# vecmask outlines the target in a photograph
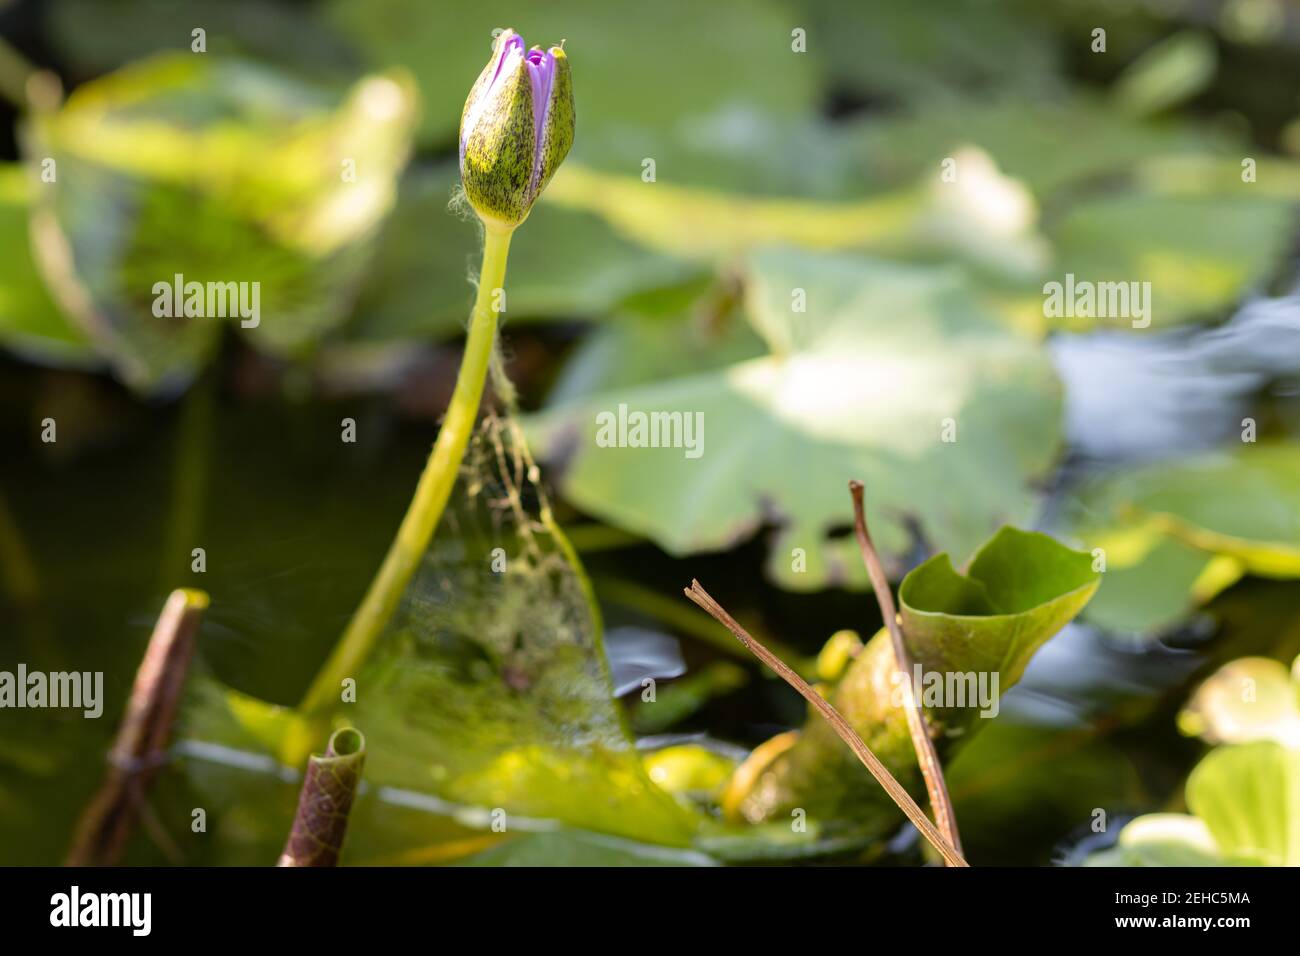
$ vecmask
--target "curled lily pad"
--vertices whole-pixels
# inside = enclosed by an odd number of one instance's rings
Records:
[[[930,559],[904,577],[899,593],[904,635],[922,678],[916,688],[941,748],[951,748],[979,730],[984,719],[997,716],[1001,694],[1017,682],[1034,653],[1085,606],[1101,582],[1088,554],[1072,550],[1042,534],[1003,528],[977,552],[966,575],[955,572],[946,554]],[[827,723],[814,714],[795,741],[756,775],[748,794],[737,804],[741,815],[754,822],[779,818],[801,808],[823,826],[873,828],[897,821],[897,810]],[[902,784],[919,793],[921,781],[895,675],[895,664],[889,635],[882,630],[866,645],[831,691],[831,701]]]

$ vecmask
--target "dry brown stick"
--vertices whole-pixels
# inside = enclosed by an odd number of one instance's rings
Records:
[[[925,838],[932,844],[949,866],[969,866],[960,853],[936,827],[842,715],[794,671],[746,632],[705,590],[696,579],[689,588],[683,590],[686,596],[722,624],[751,652],[786,681],[822,715]]]
[[[194,637],[209,597],[201,591],[178,589],[171,593],[156,624],[135,679],[128,705],[109,756],[109,767],[103,783],[82,814],[65,864],[70,866],[114,865],[121,855],[154,772],[163,761],[193,653]]]
[[[961,843],[955,816],[939,759],[928,731],[924,712],[916,695],[912,677],[913,663],[905,643],[888,580],[867,528],[863,498],[864,487],[861,481],[851,480],[849,485],[854,507],[856,536],[873,589],[892,642],[896,667],[903,689],[903,705],[910,734],[937,825],[952,845],[960,852]]]

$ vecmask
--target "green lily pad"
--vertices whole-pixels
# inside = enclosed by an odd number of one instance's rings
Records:
[[[1136,630],[1167,625],[1237,580],[1244,573],[1287,579],[1300,576],[1300,446],[1289,443],[1246,443],[1236,450],[1223,450],[1151,464],[1097,478],[1080,489],[1073,507],[1073,535],[1089,548],[1102,548],[1106,556],[1108,582],[1099,600],[1098,621],[1114,628]],[[1111,577],[1121,583],[1111,590]]]
[[[1075,282],[1149,283],[1148,313],[1142,317],[1092,318],[1057,317],[1053,320],[1061,329],[1076,330],[1099,326],[1127,329],[1149,322],[1151,328],[1216,317],[1274,274],[1289,250],[1294,207],[1285,201],[1240,195],[1180,196],[1126,193],[1081,202],[1067,210],[1048,232],[1056,251],[1050,279],[1064,283],[1066,274],[1073,274]]]
[[[333,92],[249,63],[187,54],[147,60],[78,88],[59,112],[33,118],[25,150],[30,163],[54,159],[57,178],[37,192],[34,222],[44,273],[52,277],[54,293],[130,384],[145,390],[187,382],[215,346],[222,320],[243,328],[258,346],[283,354],[301,353],[346,317],[367,262],[371,232],[393,202],[397,173],[406,160],[414,112],[413,92],[400,76],[374,76],[359,81],[339,103]],[[159,311],[158,283],[174,285],[177,274],[187,283],[242,284],[242,311],[229,302],[205,304],[202,318]]]
[[[61,363],[86,364],[94,362],[94,352],[84,334],[67,319],[52,299],[39,274],[32,256],[29,234],[29,185],[26,171],[19,164],[4,164],[0,169],[0,240],[7,252],[0,260],[0,344],[39,361]]]
[[[192,29],[204,28],[206,55],[243,55],[294,67],[306,73],[327,73],[347,65],[348,46],[305,7],[252,0],[189,0],[182,6],[168,0],[51,0],[46,5],[52,43],[62,58],[74,65],[79,76],[97,75],[158,52],[191,52]]]
[[[815,103],[817,66],[814,57],[791,52],[791,17],[782,7],[767,0],[723,0],[702,6],[689,0],[674,0],[643,7],[618,6],[593,0],[563,0],[525,8],[516,3],[487,0],[449,16],[446,10],[415,0],[374,0],[366,4],[331,2],[326,19],[351,39],[373,67],[405,66],[416,76],[424,106],[420,138],[425,144],[455,143],[459,118],[470,85],[489,58],[493,29],[512,27],[531,45],[564,42],[572,64],[578,120],[574,157],[600,142],[616,143],[627,129],[664,129],[730,104],[749,103],[773,113],[799,114],[809,111]],[[639,174],[643,154],[629,149],[624,160]]]
[[[362,287],[348,336],[359,341],[422,339],[444,336],[463,330],[472,304],[473,292],[466,280],[480,254],[479,225],[448,209],[459,180],[455,166],[446,165],[431,171],[413,171],[402,180],[397,207],[379,235],[374,261]],[[542,200],[511,243],[505,315],[509,321],[542,317],[596,318],[625,298],[638,292],[681,282],[698,270],[670,256],[650,252],[615,235],[606,223],[593,214],[566,209]]]
[[[612,524],[645,535],[673,554],[722,549],[752,534],[769,519],[780,526],[767,568],[771,578],[792,589],[815,590],[831,582],[866,583],[854,542],[833,534],[851,515],[846,482],[864,479],[872,531],[887,561],[897,570],[917,533],[936,547],[969,552],[1004,520],[1027,520],[1036,508],[1031,482],[1051,465],[1060,441],[1060,402],[1057,382],[1043,352],[979,308],[959,273],[795,251],[769,250],[750,259],[746,299],[748,320],[766,343],[768,354],[720,368],[627,388],[565,393],[564,403],[549,407],[528,425],[535,448],[559,465],[558,482],[568,501]],[[679,413],[682,426],[676,447],[601,447],[597,416],[617,416],[627,411]],[[685,423],[703,420],[702,443],[688,449]],[[807,313],[791,309],[801,291],[806,297]]]
[[[1205,823],[1224,856],[1242,858],[1270,866],[1300,866],[1300,748],[1288,747],[1272,741],[1260,741],[1216,748],[1194,769],[1187,782],[1186,793],[1189,809]]]
[[[931,101],[944,95],[955,96],[973,87],[1054,86],[1059,57],[1045,21],[1030,10],[986,4],[977,0],[955,0],[944,5],[941,17],[925,5],[905,0],[878,0],[870,4],[845,4],[829,0],[797,0],[795,22],[807,29],[808,54],[826,62],[829,77],[840,84],[908,100]]]
[[[1041,91],[1032,97],[1009,91],[975,101],[962,99],[920,104],[892,118],[863,124],[857,133],[859,154],[870,180],[903,184],[939,167],[940,162],[964,145],[974,145],[989,154],[1005,174],[1025,183],[1045,206],[1066,200],[1073,189],[1128,172],[1135,164],[1155,156],[1240,155],[1240,149],[1219,130],[1182,122],[1144,120],[1121,113],[1100,98],[1063,91]]]
[[[1186,785],[1186,801],[1193,814],[1150,814],[1136,818],[1125,826],[1115,848],[1090,855],[1083,863],[1090,866],[1300,866],[1300,750],[1270,740],[1216,747],[1192,770]]]
[[[1108,563],[1103,586],[1086,611],[1087,620],[1112,631],[1143,633],[1159,632],[1177,624],[1194,610],[1197,583],[1214,560],[1212,555],[1172,537],[1155,533],[1149,537],[1150,547],[1135,564]]]

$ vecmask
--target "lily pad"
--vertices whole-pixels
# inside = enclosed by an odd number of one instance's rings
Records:
[[[84,334],[67,319],[52,299],[39,274],[32,256],[29,234],[29,185],[26,171],[18,163],[0,165],[0,239],[8,253],[0,259],[0,344],[40,361],[82,364],[94,363],[94,351]]]
[[[1285,746],[1272,741],[1257,742],[1216,748],[1194,769],[1187,782],[1187,801],[1190,810],[1204,822],[1224,855],[1231,858],[1244,858],[1269,866],[1300,866],[1300,748]]]
[[[1088,547],[1104,549],[1108,576],[1115,575],[1128,582],[1100,599],[1099,620],[1114,628],[1137,630],[1167,624],[1236,581],[1244,573],[1287,579],[1300,577],[1300,446],[1290,443],[1248,443],[1235,450],[1224,450],[1160,462],[1094,479],[1079,491],[1073,506],[1074,535]]]
[[[1186,798],[1191,814],[1154,814],[1137,817],[1123,828],[1116,847],[1088,857],[1085,866],[1300,866],[1300,750],[1267,740],[1215,748],[1194,768],[1186,783]]]
[[[453,164],[411,172],[402,180],[397,207],[379,234],[373,266],[366,276],[348,332],[349,338],[363,341],[425,339],[463,331],[474,295],[466,280],[480,254],[479,225],[448,208],[460,179]],[[508,320],[556,317],[578,319],[597,318],[626,297],[645,290],[680,283],[699,269],[671,256],[651,252],[615,235],[607,224],[594,214],[566,209],[546,201],[544,196],[511,246],[505,314]]]
[[[1060,400],[1056,380],[1042,351],[978,307],[960,273],[788,250],[768,250],[749,261],[746,300],[748,320],[767,345],[767,355],[723,367],[628,388],[565,393],[564,403],[546,409],[528,425],[535,447],[557,464],[559,485],[570,502],[610,523],[647,536],[673,554],[722,549],[754,533],[769,519],[780,527],[768,565],[769,576],[791,589],[814,590],[833,582],[866,583],[855,544],[833,533],[847,521],[849,478],[865,480],[870,521],[879,547],[896,570],[918,535],[936,547],[968,552],[1003,521],[1029,519],[1038,500],[1031,483],[1051,465],[1060,441]],[[677,413],[682,423],[676,447],[631,447],[631,432],[620,447],[602,447],[601,424],[621,414]],[[697,449],[686,447],[686,421],[704,422]],[[806,297],[807,312],[796,311],[800,294]]]
[[[902,99],[930,101],[942,96],[957,96],[975,86],[982,89],[1029,84],[1039,87],[1054,85],[1059,58],[1045,21],[1033,10],[985,4],[979,0],[957,0],[944,4],[941,17],[931,7],[908,0],[878,0],[870,4],[842,4],[827,0],[798,0],[796,22],[807,29],[809,55],[825,61],[830,78],[840,84]]]
[[[1060,327],[1073,331],[1099,325],[1124,329],[1168,326],[1192,320],[1215,318],[1274,274],[1288,253],[1294,212],[1291,204],[1280,200],[1227,195],[1209,196],[1171,196],[1126,193],[1081,202],[1067,210],[1048,232],[1056,250],[1051,279],[1064,283],[1066,274],[1072,274],[1075,282],[1150,283],[1147,315],[1104,318],[1055,318]]]
[[[425,106],[420,140],[432,144],[453,143],[469,83],[489,57],[493,29],[512,27],[530,44],[565,43],[573,66],[579,120],[574,156],[601,139],[615,143],[626,129],[664,129],[725,104],[750,103],[776,113],[798,114],[813,108],[816,92],[816,68],[813,58],[792,52],[790,15],[780,5],[764,0],[722,0],[706,5],[676,0],[640,7],[604,3],[599,0],[565,0],[527,7],[499,0],[487,0],[449,14],[447,10],[415,0],[377,0],[361,5],[339,1],[328,6],[327,19],[354,42],[373,67],[405,66],[415,74]],[[628,168],[639,173],[642,154],[627,152]]]
[[[43,266],[57,296],[130,384],[145,390],[184,384],[213,350],[223,320],[239,326],[261,347],[283,354],[299,354],[346,317],[367,262],[370,234],[393,202],[397,173],[406,160],[414,112],[413,91],[400,76],[374,76],[359,81],[339,103],[334,92],[246,62],[186,54],[144,61],[78,88],[58,112],[33,118],[25,150],[30,162],[55,161],[56,176],[37,193],[34,224]],[[222,283],[223,299],[186,318],[174,302],[159,311],[158,283],[175,285],[178,274],[184,283]],[[241,309],[225,300],[227,283],[240,283]]]

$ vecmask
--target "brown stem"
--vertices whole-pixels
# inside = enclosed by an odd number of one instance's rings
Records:
[[[864,487],[861,481],[851,480],[849,486],[854,506],[856,536],[871,583],[892,642],[896,667],[904,695],[903,705],[910,734],[938,828],[943,832],[952,846],[961,852],[961,843],[955,816],[939,759],[926,725],[926,719],[912,681],[913,662],[906,646],[888,580],[867,528],[863,498]]]
[[[936,827],[840,713],[793,670],[745,631],[705,590],[696,579],[689,588],[683,590],[686,596],[727,628],[741,644],[786,681],[820,713],[921,833],[934,847],[949,866],[968,866],[961,853]]]
[[[194,639],[202,613],[209,603],[206,593],[180,589],[172,591],[158,620],[137,673],[131,695],[114,744],[108,755],[109,767],[102,785],[81,815],[66,866],[113,865],[118,862],[146,794],[149,783],[158,766],[163,762],[193,653]]]

